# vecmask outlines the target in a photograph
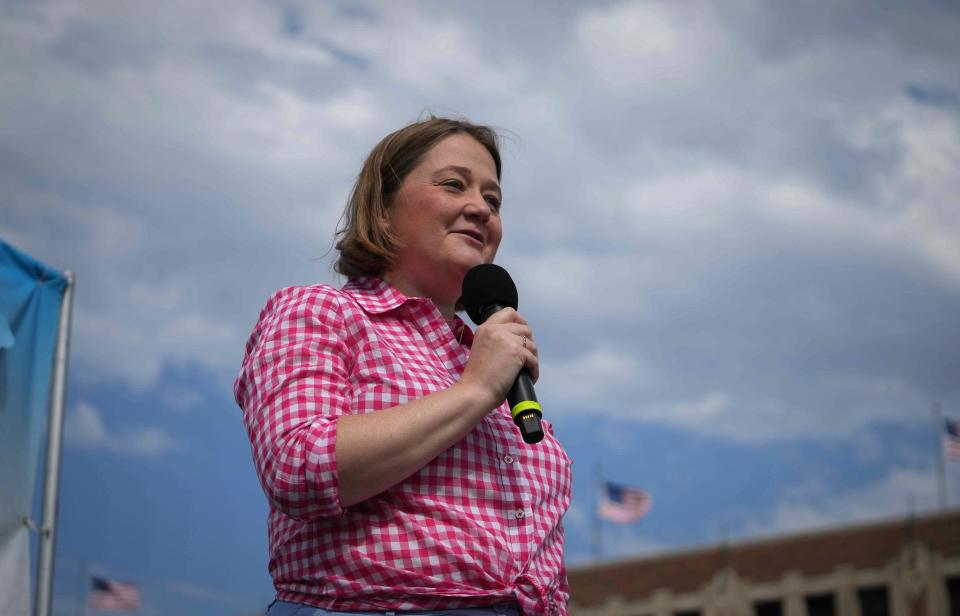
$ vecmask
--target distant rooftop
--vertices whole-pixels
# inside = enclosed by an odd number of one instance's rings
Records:
[[[754,585],[777,581],[792,572],[807,577],[831,574],[842,566],[860,569],[882,567],[899,556],[907,545],[918,543],[944,558],[960,558],[960,510],[946,513],[913,517],[735,542],[612,562],[570,567],[568,571],[572,602],[583,607],[598,606],[607,601],[613,589],[622,601],[627,602],[648,598],[657,590],[669,589],[674,594],[693,593],[705,587],[720,569],[733,570],[742,581]]]

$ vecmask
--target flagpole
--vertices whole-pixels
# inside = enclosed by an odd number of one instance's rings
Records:
[[[85,616],[86,612],[85,605],[85,595],[84,590],[89,583],[86,564],[82,559],[80,562],[77,593],[76,612],[77,616]]]
[[[61,302],[60,318],[53,365],[47,434],[44,486],[39,537],[35,616],[50,616],[52,605],[55,536],[58,507],[59,477],[61,463],[64,407],[74,282],[73,274],[69,270],[64,272],[66,284]]]
[[[602,473],[600,464],[595,464],[594,469],[595,501],[593,511],[593,542],[594,556],[597,561],[601,560],[602,556],[602,520],[600,514],[600,507],[601,491],[603,487]]]
[[[943,450],[943,435],[945,427],[945,421],[941,411],[940,402],[934,402],[931,409],[936,431],[936,452],[939,502],[941,511],[946,511],[948,500],[946,481],[945,460],[945,453]]]

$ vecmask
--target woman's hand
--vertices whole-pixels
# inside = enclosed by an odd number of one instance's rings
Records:
[[[535,381],[539,373],[537,350],[530,327],[514,309],[505,309],[496,313],[477,329],[468,363],[460,380],[451,387],[389,409],[384,409],[360,415],[347,415],[339,418],[336,448],[341,504],[349,506],[373,496],[405,479],[462,438],[492,410],[502,403],[521,369],[527,369]]]
[[[470,387],[480,392],[489,404],[489,409],[493,409],[503,401],[521,369],[526,369],[535,383],[539,375],[538,347],[533,340],[531,329],[525,319],[512,308],[505,308],[491,315],[476,331],[469,361],[459,382],[461,386]]]

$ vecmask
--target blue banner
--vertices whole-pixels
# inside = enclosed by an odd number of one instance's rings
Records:
[[[67,281],[63,275],[0,240],[0,615],[28,616],[30,608],[29,530],[25,522],[31,515],[41,439],[47,420],[53,362],[62,300]]]

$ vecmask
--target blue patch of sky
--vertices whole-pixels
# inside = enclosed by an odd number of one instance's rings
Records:
[[[757,527],[763,528],[779,505],[785,502],[804,505],[805,494],[821,499],[837,498],[883,480],[892,468],[909,467],[917,461],[904,458],[903,451],[931,451],[921,464],[933,470],[934,458],[931,428],[922,423],[915,425],[875,425],[863,433],[879,442],[879,455],[864,455],[853,438],[797,438],[759,444],[734,443],[661,426],[626,422],[616,423],[612,429],[631,445],[620,448],[605,447],[594,420],[587,418],[557,421],[556,431],[574,462],[574,503],[591,518],[596,506],[596,465],[600,466],[603,478],[647,490],[655,503],[649,515],[632,531],[644,541],[668,549],[715,543],[725,538],[743,539]],[[568,554],[573,561],[582,560],[592,553],[589,534],[568,533]]]
[[[288,37],[295,38],[301,34],[304,30],[303,17],[301,13],[292,7],[289,7],[284,10],[282,18],[283,31]]]
[[[183,445],[180,449],[151,457],[72,446],[65,446],[61,480],[56,579],[78,580],[81,563],[95,564],[104,575],[141,583],[145,603],[153,597],[168,609],[176,602],[211,604],[209,600],[167,597],[162,590],[175,571],[176,579],[251,603],[249,612],[266,605],[273,594],[267,570],[266,520],[267,506],[255,476],[241,417],[230,392],[211,388],[215,380],[199,367],[184,367],[165,371],[157,388],[139,392],[117,382],[96,384],[72,383],[69,396],[73,406],[82,401],[96,408],[111,434],[123,434],[124,428],[160,427]],[[206,403],[191,411],[173,411],[163,406],[162,392],[167,386],[198,387]],[[236,614],[237,605],[210,605],[205,614]],[[56,595],[72,597],[78,592],[73,582],[57,586]]]
[[[313,43],[325,51],[329,53],[337,60],[342,63],[358,69],[366,69],[369,65],[369,60],[361,55],[350,52],[328,42],[320,39],[314,39]]]
[[[360,55],[348,51],[319,38],[308,36],[310,42],[328,53],[340,62],[356,68],[365,69],[369,63],[367,59]],[[305,31],[304,16],[294,8],[288,8],[283,11],[282,22],[284,34],[290,38],[297,38],[303,36]],[[348,13],[341,10],[344,15],[353,18],[361,17],[367,19],[368,13],[361,11],[357,13]]]
[[[381,21],[380,15],[375,12],[368,7],[361,6],[355,3],[342,3],[337,8],[337,14],[338,16],[359,21],[377,22]]]
[[[235,614],[237,607],[196,598],[162,596],[174,568],[178,579],[259,604],[270,601],[265,525],[267,506],[255,476],[240,414],[229,390],[198,365],[167,366],[156,387],[142,392],[116,382],[95,384],[70,383],[69,405],[85,402],[97,409],[111,434],[122,433],[124,428],[160,427],[183,445],[181,449],[156,456],[137,456],[69,446],[64,451],[56,579],[78,580],[79,562],[96,563],[103,575],[142,582],[145,601],[155,600],[185,613],[201,601],[207,614]],[[641,523],[628,529],[605,524],[610,542],[624,533],[667,550],[742,538],[744,530],[761,525],[785,498],[800,499],[812,483],[818,497],[836,496],[882,480],[892,468],[917,467],[917,459],[902,452],[932,452],[918,464],[933,469],[934,434],[929,420],[910,424],[876,424],[863,432],[873,441],[865,453],[857,448],[856,439],[800,438],[760,444],[733,443],[672,428],[593,416],[593,410],[578,418],[556,417],[554,427],[574,463],[574,503],[589,519],[595,507],[594,467],[600,464],[604,478],[648,490],[654,496],[654,509]],[[568,557],[573,565],[593,554],[588,525],[567,531]],[[187,410],[165,407],[163,392],[170,387],[197,391],[201,403]],[[74,596],[75,584],[69,581],[57,587],[58,597]],[[620,437],[620,446],[606,445],[602,433],[612,431]]]
[[[960,94],[947,88],[935,86],[926,86],[915,84],[907,85],[904,92],[913,100],[919,103],[933,106],[944,107],[956,107],[960,106]]]

